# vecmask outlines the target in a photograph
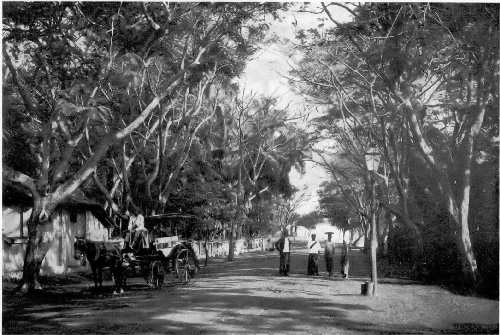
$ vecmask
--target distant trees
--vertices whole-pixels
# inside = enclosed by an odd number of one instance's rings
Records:
[[[425,259],[431,250],[423,237],[439,217],[454,224],[447,226],[446,234],[454,239],[463,279],[472,286],[481,282],[481,269],[486,270],[489,263],[484,258],[480,267],[475,253],[483,248],[474,247],[474,241],[480,245],[491,245],[486,236],[479,238],[479,231],[498,232],[498,220],[490,217],[493,222],[480,224],[475,217],[481,211],[471,210],[471,191],[478,195],[488,192],[488,211],[498,206],[497,177],[485,184],[477,179],[479,171],[493,170],[498,161],[498,33],[499,6],[484,4],[365,4],[351,6],[352,21],[339,25],[331,14],[338,4],[322,4],[324,14],[337,26],[333,29],[313,30],[299,33],[305,55],[299,68],[294,72],[296,87],[319,103],[327,105],[329,109],[322,121],[323,127],[334,131],[343,148],[341,152],[351,156],[350,162],[356,163],[355,153],[360,160],[369,146],[375,146],[383,156],[382,168],[389,179],[378,187],[378,198],[382,206],[397,217],[399,223],[409,228],[415,242],[420,246],[420,259]],[[336,160],[328,159],[336,168]],[[475,228],[477,239],[471,237]]]
[[[309,229],[314,228],[322,219],[323,218],[321,214],[315,211],[313,211],[299,216],[296,220],[296,225],[299,226],[303,226]]]
[[[253,207],[264,209],[266,201],[272,204],[278,203],[282,196],[286,199],[291,197],[294,191],[287,176],[294,165],[300,169],[307,154],[310,150],[311,142],[309,134],[298,125],[295,118],[290,118],[286,109],[276,108],[276,99],[259,99],[244,96],[240,99],[237,99],[228,119],[227,140],[221,167],[226,170],[226,177],[232,188],[237,209],[237,216],[231,223],[229,261],[233,256],[232,240],[236,232],[242,230],[242,226],[250,214],[257,220],[266,220],[261,214],[251,213]],[[272,212],[274,217],[279,216],[279,208],[275,208]]]

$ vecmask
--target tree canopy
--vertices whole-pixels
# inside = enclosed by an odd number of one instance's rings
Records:
[[[482,227],[475,224],[478,209],[471,210],[471,200],[480,193],[488,193],[488,209],[493,204],[498,204],[498,193],[493,185],[498,185],[498,179],[480,180],[478,173],[494,170],[498,162],[498,6],[489,4],[370,4],[350,5],[351,21],[341,24],[331,15],[340,4],[322,4],[323,13],[336,27],[325,29],[324,27],[298,32],[304,56],[298,68],[293,71],[295,88],[314,101],[325,106],[327,112],[319,120],[320,128],[336,140],[335,156],[328,156],[320,162],[330,167],[333,181],[347,189],[353,186],[353,178],[339,178],[344,170],[338,155],[348,159],[356,169],[365,170],[363,157],[370,146],[375,148],[383,157],[378,174],[386,179],[377,186],[377,198],[384,209],[397,217],[399,222],[410,229],[416,243],[423,244],[422,234],[426,235],[438,217],[446,217],[455,224],[446,228],[450,238],[455,235],[455,244],[464,278],[477,284],[480,280],[480,268],[488,272],[486,262],[479,266],[474,253],[483,248],[474,246],[474,242],[483,245],[492,243],[485,236],[481,237],[479,231],[498,231],[498,219],[493,219]],[[432,242],[421,246],[421,253],[432,252]]]

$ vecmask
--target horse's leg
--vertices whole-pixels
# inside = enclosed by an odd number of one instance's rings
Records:
[[[91,267],[92,275],[93,278],[95,291],[97,291],[98,287],[97,271],[96,264],[92,262],[91,264],[90,262]]]
[[[122,294],[124,293],[125,277],[124,269],[122,268],[121,268],[117,271],[119,271],[119,282],[120,284],[119,289],[119,293]]]
[[[115,285],[115,289],[114,294],[121,294],[124,292],[123,287],[123,282],[124,278],[123,273],[124,275],[122,266],[119,264],[115,266],[114,266],[112,270],[113,277]]]
[[[119,289],[120,285],[120,279],[118,274],[118,270],[115,266],[110,269],[111,271],[114,283],[114,289],[113,294],[118,294]]]
[[[120,288],[119,292],[120,294],[124,293],[125,280],[126,280],[125,272],[125,268],[120,263],[118,270],[118,274],[119,278]]]
[[[98,266],[97,269],[97,274],[99,286],[100,289],[102,289],[102,280],[103,282],[102,273],[102,266]]]

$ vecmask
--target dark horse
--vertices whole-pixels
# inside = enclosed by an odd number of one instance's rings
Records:
[[[91,241],[77,238],[74,243],[75,251],[80,251],[82,255],[86,257],[90,265],[92,272],[95,285],[95,289],[102,288],[102,273],[103,269],[109,268],[113,277],[115,285],[115,289],[114,293],[123,293],[124,275],[124,266],[122,256],[121,258],[120,246],[115,243]],[[78,259],[77,255],[75,253],[75,258]]]

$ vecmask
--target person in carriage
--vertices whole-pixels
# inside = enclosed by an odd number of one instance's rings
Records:
[[[134,230],[133,239],[131,245],[132,249],[138,251],[138,252],[142,250],[149,249],[149,233],[147,228],[145,228],[144,221],[144,217],[142,214],[138,214],[134,219]]]
[[[128,227],[125,238],[124,247],[122,253],[126,259],[135,260],[135,255],[138,255],[148,253],[150,248],[149,232],[144,223],[145,221],[144,217],[140,212],[136,216],[127,212],[129,219]]]

